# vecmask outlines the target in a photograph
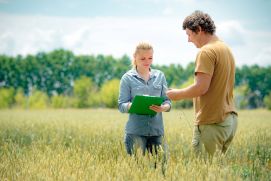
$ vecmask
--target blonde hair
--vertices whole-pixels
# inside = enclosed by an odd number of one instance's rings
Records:
[[[136,47],[136,48],[133,55],[134,55],[133,58],[132,65],[135,69],[136,65],[136,61],[135,58],[136,54],[140,51],[138,50],[153,50],[153,49],[152,45],[146,42],[140,42]]]

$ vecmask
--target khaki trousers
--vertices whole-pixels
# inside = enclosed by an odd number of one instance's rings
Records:
[[[234,113],[229,113],[223,122],[219,123],[204,125],[195,125],[193,135],[192,143],[193,149],[197,155],[201,153],[202,148],[202,144],[204,145],[205,149],[210,155],[214,155],[215,151],[217,150],[223,153],[225,153],[234,137],[237,129],[237,115]]]

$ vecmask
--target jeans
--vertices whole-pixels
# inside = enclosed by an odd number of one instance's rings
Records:
[[[125,140],[124,140],[127,153],[130,155],[135,154],[137,149],[140,147],[140,148],[142,152],[144,156],[146,151],[146,149],[149,153],[153,154],[154,151],[156,155],[157,153],[158,147],[162,145],[162,136],[145,136],[130,134],[126,134],[125,136]]]

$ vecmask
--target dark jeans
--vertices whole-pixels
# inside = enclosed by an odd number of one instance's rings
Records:
[[[150,153],[153,154],[154,151],[156,155],[157,154],[158,146],[162,145],[162,136],[143,136],[131,134],[126,134],[125,137],[125,145],[127,153],[130,155],[134,154],[137,148],[140,147],[143,153],[143,155],[145,154],[146,150]]]

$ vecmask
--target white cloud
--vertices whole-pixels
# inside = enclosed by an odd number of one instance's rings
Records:
[[[178,21],[171,18],[151,18],[147,19],[133,18],[115,18],[111,17],[101,18],[71,18],[71,19],[51,17],[31,17],[27,16],[23,17],[5,15],[6,20],[0,27],[0,31],[2,46],[0,46],[0,53],[5,53],[13,55],[21,54],[25,55],[30,53],[34,54],[40,51],[49,51],[58,48],[63,48],[71,50],[77,54],[111,54],[116,57],[120,57],[126,54],[131,57],[135,47],[139,41],[149,41],[155,48],[155,63],[161,64],[178,63],[186,64],[191,60],[189,46],[181,46],[183,39],[186,43],[186,38],[184,33],[177,25]]]
[[[3,42],[0,45],[0,50],[4,50],[3,52],[8,54],[12,54],[14,53],[15,45],[16,47],[14,39],[12,38],[12,34],[7,32],[6,33],[0,34],[0,42]]]
[[[239,66],[246,64],[247,65],[251,65],[256,64],[264,66],[267,65],[271,65],[271,61],[270,50],[271,44],[269,40],[271,39],[271,33],[263,31],[256,30],[252,31],[252,30],[247,28],[240,22],[236,20],[227,21],[218,23],[217,28],[217,33],[221,39],[229,45],[233,52],[235,57],[236,63]]]
[[[167,7],[163,10],[162,14],[165,15],[171,15],[175,12],[174,11],[172,8],[168,7]]]
[[[257,62],[257,64],[262,65],[271,65],[271,46],[269,47],[268,47],[261,49],[253,62]]]
[[[178,63],[184,65],[194,60],[198,51],[192,43],[188,43],[186,34],[181,27],[179,17],[135,18],[106,17],[86,18],[65,18],[37,16],[33,17],[29,16],[13,16],[0,14],[0,18],[3,20],[0,25],[0,54],[4,54],[15,55],[20,54],[24,55],[29,54],[34,54],[40,51],[50,51],[58,48],[62,48],[70,50],[77,54],[99,54],[112,55],[117,58],[126,54],[131,57],[135,47],[139,41],[148,41],[153,44],[155,53],[154,56],[154,63],[163,64]],[[266,49],[262,51],[254,51],[261,50],[261,47],[270,47],[270,34],[246,31],[237,21],[231,21],[229,22],[221,22],[218,26],[218,33],[231,47],[234,53],[238,65],[259,63],[261,58],[263,63],[269,64],[270,49]]]
[[[241,46],[245,44],[244,36],[246,36],[245,31],[240,22],[239,22],[235,20],[231,20],[233,21],[228,21],[220,23],[217,26],[217,34],[223,38],[223,40],[232,46]]]

